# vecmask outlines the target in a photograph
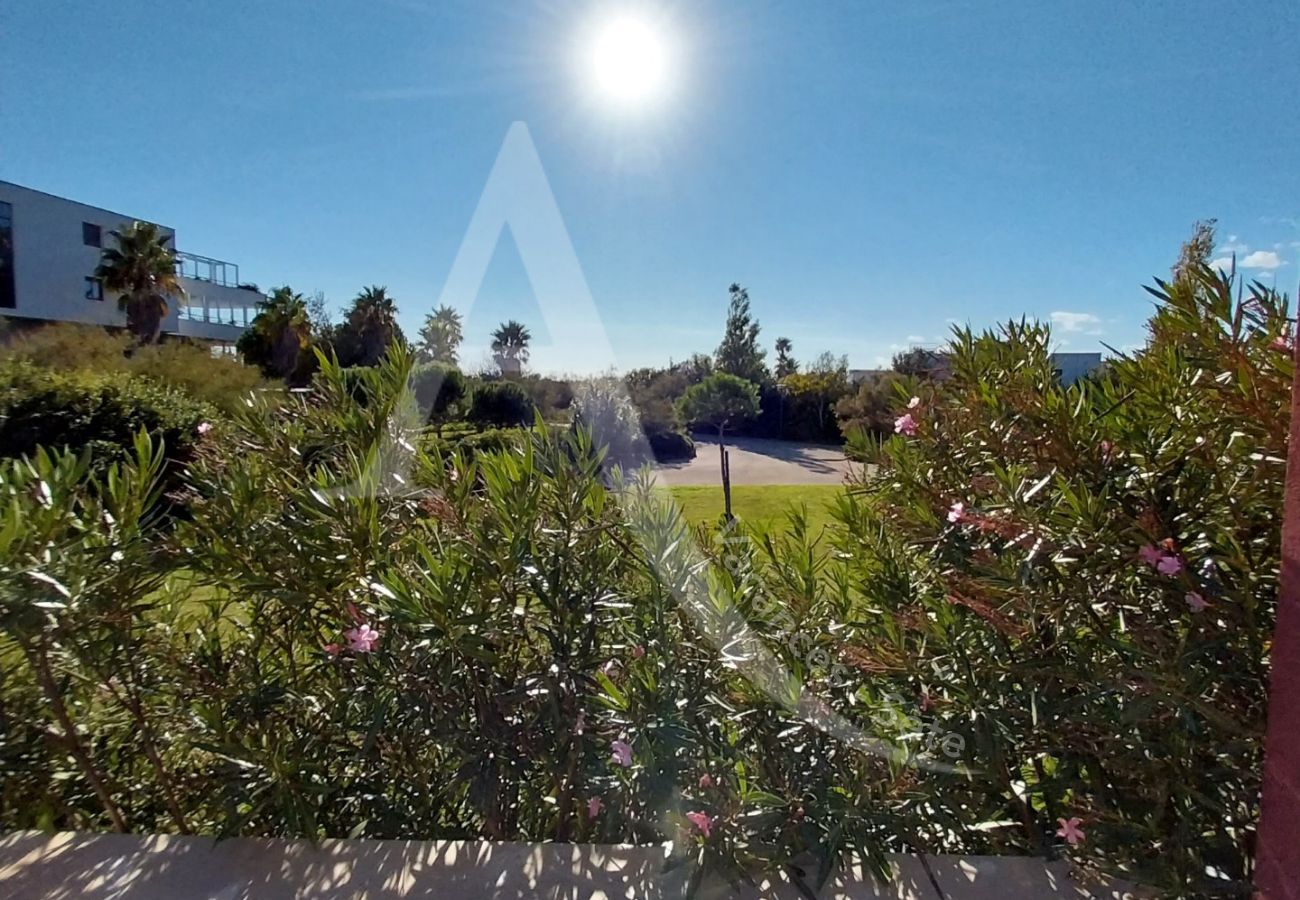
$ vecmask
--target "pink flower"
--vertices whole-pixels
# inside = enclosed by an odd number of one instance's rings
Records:
[[[629,744],[621,740],[615,740],[610,745],[612,753],[611,761],[616,765],[627,768],[632,766],[632,750]]]
[[[698,782],[698,786],[702,789],[706,789],[712,787],[714,783],[710,774],[705,773],[700,776]]]
[[[1183,568],[1183,561],[1176,555],[1170,554],[1166,554],[1157,562],[1156,567],[1159,574],[1172,577],[1178,574]]]
[[[690,821],[694,828],[700,832],[703,837],[708,838],[711,833],[711,829],[714,823],[714,819],[706,813],[698,811],[694,811],[686,814],[686,818]]]
[[[1101,456],[1103,463],[1109,464],[1113,458],[1113,444],[1108,440],[1102,440],[1100,446]]]
[[[323,646],[324,651],[331,656],[337,656],[343,649],[341,645],[336,642],[331,642]]]
[[[1190,592],[1185,595],[1185,601],[1187,605],[1192,613],[1199,613],[1207,609],[1208,603],[1200,593],[1196,592]]]
[[[1142,562],[1152,567],[1156,567],[1164,556],[1164,552],[1159,547],[1152,545],[1146,545],[1139,549],[1138,555]]]
[[[955,524],[964,521],[966,508],[964,502],[956,501],[951,506],[947,514],[948,521]]]
[[[905,414],[895,419],[895,431],[906,436],[914,436],[917,431],[917,425],[911,414]]]
[[[638,645],[632,648],[631,654],[634,659],[640,659],[644,657],[646,653],[645,647]]]
[[[204,421],[198,424],[196,430],[199,435],[206,435],[215,427],[209,422]]]
[[[921,691],[921,700],[920,704],[922,712],[927,712],[934,708],[934,702],[927,688]]]
[[[1284,334],[1275,338],[1270,345],[1271,348],[1280,352],[1288,353],[1292,352],[1292,346],[1291,342]]]
[[[907,405],[907,409],[915,409],[919,407],[921,401],[919,397],[913,396],[909,401]]]
[[[1056,835],[1063,838],[1072,846],[1076,845],[1085,840],[1085,835],[1081,827],[1082,820],[1077,817],[1072,817],[1068,819],[1064,818],[1057,819],[1060,826],[1056,832]]]
[[[587,809],[588,817],[594,819],[603,810],[603,803],[599,797],[592,796],[587,802]]]
[[[367,624],[362,624],[345,632],[344,636],[348,643],[348,650],[359,653],[368,653],[373,651],[379,642],[381,633]]]

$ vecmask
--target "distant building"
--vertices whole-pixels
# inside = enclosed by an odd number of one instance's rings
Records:
[[[1103,355],[1099,352],[1057,352],[1049,355],[1062,384],[1070,385],[1100,368]],[[941,380],[951,375],[950,355],[943,351],[929,351],[926,356],[926,376]],[[890,370],[868,369],[852,369],[847,373],[851,383],[857,384]]]
[[[0,180],[0,315],[21,319],[70,322],[125,327],[125,314],[94,276],[103,248],[112,245],[111,231],[129,227],[138,217],[123,215]],[[228,351],[256,314],[256,306],[266,298],[255,287],[240,285],[238,268],[235,264],[177,251],[177,273],[186,295],[169,299],[169,312],[162,324],[163,333],[204,341]],[[159,226],[175,247],[175,229]]]
[[[1102,366],[1102,354],[1098,352],[1057,352],[1051,354],[1050,358],[1056,368],[1058,376],[1063,384],[1069,385],[1087,376]]]

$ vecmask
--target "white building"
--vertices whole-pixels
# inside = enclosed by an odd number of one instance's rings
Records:
[[[109,232],[126,228],[138,219],[0,180],[0,315],[25,319],[74,322],[125,327],[125,314],[93,275],[104,247],[114,245]],[[256,314],[256,306],[266,298],[255,287],[241,287],[237,265],[178,251],[176,268],[186,295],[169,299],[169,312],[162,324],[163,333],[209,342],[218,347],[230,348]],[[175,230],[161,225],[160,229],[170,237],[175,248]]]

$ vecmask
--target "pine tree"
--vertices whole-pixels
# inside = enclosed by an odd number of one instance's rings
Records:
[[[734,282],[729,288],[730,303],[724,337],[716,352],[716,369],[757,384],[769,381],[769,373],[764,361],[765,351],[758,345],[759,323],[751,317],[747,290]]]

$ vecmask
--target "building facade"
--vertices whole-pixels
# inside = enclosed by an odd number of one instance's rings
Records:
[[[104,247],[113,246],[112,231],[129,227],[139,217],[127,216],[0,180],[0,315],[19,319],[74,322],[124,328],[126,320],[115,296],[110,295],[93,275]],[[258,304],[266,298],[254,287],[241,285],[237,266],[231,263],[177,251],[177,273],[185,295],[169,298],[169,311],[161,326],[163,333],[212,343],[215,348],[230,349],[256,314]],[[159,225],[160,230],[171,237],[175,248],[175,229]]]

